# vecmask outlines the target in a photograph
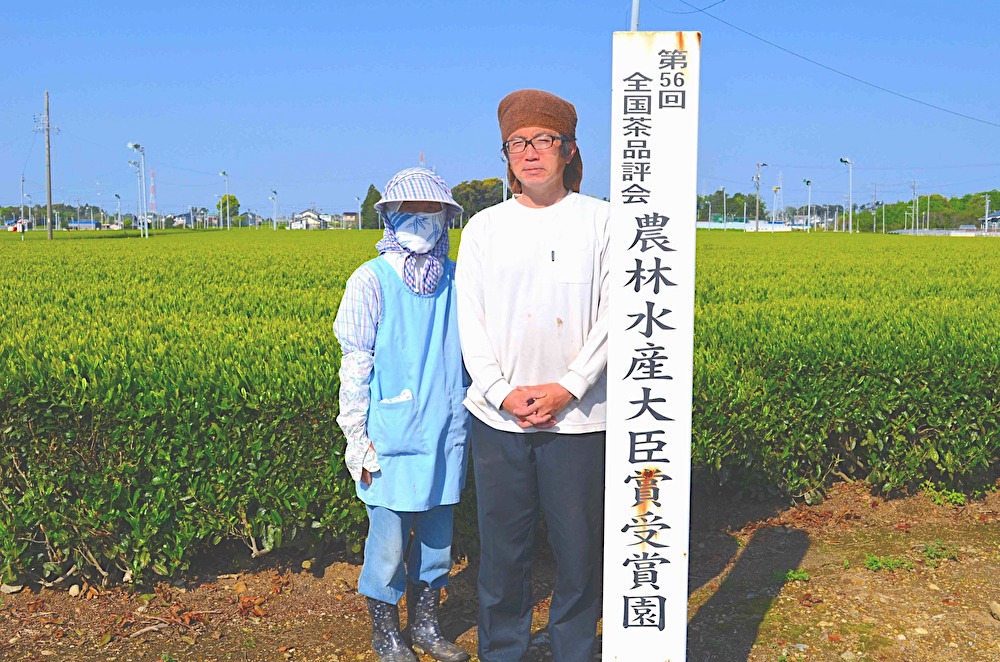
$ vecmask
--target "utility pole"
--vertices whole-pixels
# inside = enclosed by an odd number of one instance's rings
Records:
[[[853,233],[853,161],[848,157],[840,157],[840,162],[848,166],[849,170],[849,184],[848,215],[848,233]]]
[[[916,234],[918,213],[919,209],[919,199],[916,192],[917,188],[917,183],[914,179],[912,182],[913,200],[913,205],[911,210],[913,222],[912,227],[914,234]]]
[[[272,196],[268,196],[274,203],[273,226],[273,230],[276,231],[277,230],[278,216],[278,195],[276,190],[271,190]]]
[[[23,221],[25,217],[24,212],[24,188],[25,178],[23,173],[21,178],[20,197],[20,215],[19,220]]]
[[[728,228],[726,227],[727,221],[727,204],[725,188],[724,186],[719,188],[722,194],[723,204],[723,225],[724,231]]]
[[[501,178],[502,184],[502,202],[506,201],[508,197],[508,193],[507,168],[506,169],[507,160],[505,156],[501,154],[500,159],[504,164],[504,170]],[[462,229],[464,217],[464,211],[459,217],[459,229]]]
[[[143,213],[143,221],[142,225],[144,238],[148,238],[149,234],[149,215],[148,204],[146,195],[147,189],[145,176],[144,155],[144,148],[140,152],[140,174],[142,185],[142,193],[141,193]]]
[[[987,233],[989,229],[990,198],[988,191],[985,195],[985,212],[983,228]]]
[[[756,173],[753,179],[755,185],[756,197],[755,226],[755,231],[759,233],[759,217],[760,195],[760,172],[762,167],[766,167],[768,164],[759,161],[756,165]]]
[[[808,194],[807,199],[807,218],[806,222],[807,226],[807,232],[811,231],[811,188],[812,182],[808,179],[802,180],[807,187]]]
[[[53,239],[52,220],[52,197],[51,174],[51,155],[50,138],[51,128],[49,108],[49,99],[48,90],[45,93],[45,111],[44,120],[46,143],[46,170],[47,192],[47,229],[48,239]]]
[[[773,206],[770,227],[773,233],[774,228],[774,224],[778,219],[777,215],[778,203],[777,199],[780,191],[780,186],[773,186]]]
[[[640,0],[632,0],[631,15],[631,23],[630,30],[634,32],[639,30],[639,20]]]
[[[226,182],[226,214],[227,230],[231,230],[230,210],[229,195],[229,177],[226,171],[223,170],[219,172],[220,176],[224,177]],[[221,207],[220,209],[220,218],[221,216]]]
[[[148,225],[149,217],[146,196],[145,161],[144,149],[139,143],[129,142],[126,146],[140,154],[140,159],[138,163],[139,173],[139,205],[141,218],[140,225],[140,235],[148,239]]]
[[[876,223],[877,225],[877,185],[876,183],[873,198],[873,205],[872,209],[873,219],[873,234],[877,233]]]
[[[779,170],[778,183],[775,188],[776,197],[772,214],[772,220],[780,220],[783,224],[788,220],[784,212],[783,189],[783,175]]]
[[[138,194],[137,201],[137,207],[136,216],[134,220],[134,224],[139,231],[140,237],[142,236],[141,222],[140,219],[142,215],[142,180],[139,171],[140,165],[139,161],[131,160],[127,163],[136,170],[137,182],[137,190]]]

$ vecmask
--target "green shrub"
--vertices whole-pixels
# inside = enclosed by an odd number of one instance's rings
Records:
[[[928,480],[922,483],[920,488],[932,502],[938,505],[945,505],[962,506],[966,505],[966,498],[964,494],[945,488],[939,488]]]
[[[790,569],[784,573],[776,573],[774,577],[783,583],[798,581],[802,581],[804,582],[809,581],[810,577],[807,571],[795,568],[797,569]]]
[[[893,571],[900,569],[911,570],[913,566],[911,562],[901,557],[896,557],[888,555],[884,556],[878,556],[867,552],[864,566],[870,571],[877,572],[882,570]]]
[[[342,462],[343,440],[336,424],[340,353],[331,329],[346,277],[373,254],[378,232],[238,232],[162,233],[148,240],[82,233],[46,242],[41,232],[26,238],[0,236],[0,366],[0,577],[50,580],[76,565],[96,579],[144,581],[184,569],[195,553],[232,536],[259,553],[294,542],[333,537],[355,548],[365,535],[365,514]],[[699,234],[692,450],[694,467],[717,482],[753,493],[815,498],[834,477],[867,480],[881,490],[920,486],[948,504],[991,488],[1000,466],[1000,346],[1000,296],[986,276],[1000,268],[1000,255],[978,240],[832,235],[747,236],[735,233]],[[477,546],[473,480],[456,514],[456,549],[473,555]]]
[[[299,233],[277,234],[247,231],[136,240],[27,242],[3,282],[21,284],[3,293],[3,328],[19,329],[16,336],[0,338],[0,576],[34,576],[50,580],[74,565],[97,577],[146,579],[184,569],[196,551],[235,535],[260,554],[294,540],[311,543],[320,537],[361,539],[366,515],[342,462],[343,440],[336,424],[339,354],[331,327],[347,273],[367,257],[376,235],[368,232],[345,256],[342,245]]]
[[[992,339],[1000,336],[1000,296],[986,275],[1000,269],[1000,256],[988,241],[960,245],[952,238],[862,237],[829,234],[756,236],[699,232],[694,379],[693,464],[713,471],[716,481],[756,493],[809,497],[836,477],[866,480],[883,492],[929,482],[958,493],[980,490],[996,481],[1000,464],[1000,347]]]
[[[958,560],[958,549],[956,545],[945,545],[940,539],[935,539],[933,542],[924,544],[923,556],[929,561],[946,560]]]

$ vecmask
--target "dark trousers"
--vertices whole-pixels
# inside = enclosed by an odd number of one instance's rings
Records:
[[[544,515],[557,568],[548,627],[554,662],[591,662],[601,607],[605,432],[572,435],[541,432],[522,434],[494,430],[473,417],[472,448],[477,493],[481,557],[478,585],[479,657],[485,662],[518,662],[524,657],[529,644],[532,613],[531,562],[539,508]]]

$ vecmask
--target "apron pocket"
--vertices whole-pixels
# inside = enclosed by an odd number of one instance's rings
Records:
[[[415,399],[409,399],[390,403],[380,402],[372,402],[368,423],[368,436],[375,446],[378,457],[386,457],[421,454],[426,452],[422,438],[422,434]]]

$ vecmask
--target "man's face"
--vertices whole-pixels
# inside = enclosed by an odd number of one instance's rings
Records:
[[[540,151],[530,144],[523,152],[507,154],[511,168],[516,178],[520,181],[523,188],[540,190],[562,186],[564,170],[575,152],[575,145],[571,147],[571,152],[566,156],[562,156],[561,141],[556,141],[549,149]],[[517,139],[532,140],[542,135],[559,136],[557,131],[541,127],[524,127],[507,136],[508,141]]]

